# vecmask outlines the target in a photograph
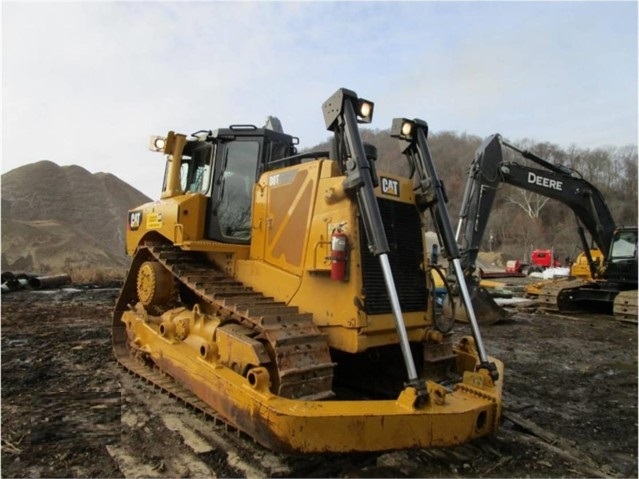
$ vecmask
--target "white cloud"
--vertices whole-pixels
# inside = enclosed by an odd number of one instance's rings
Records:
[[[527,137],[567,145],[591,146],[637,143],[637,5],[632,3],[550,2],[193,2],[79,3],[3,3],[3,172],[44,158],[63,164],[79,164],[92,171],[109,171],[151,196],[158,196],[163,168],[160,158],[146,150],[147,136],[173,129],[186,133],[238,123],[262,124],[267,114],[279,115],[286,130],[300,137],[302,146],[312,146],[328,138],[321,114],[321,103],[339,87],[347,87],[376,102],[375,128],[386,129],[395,115],[427,119],[433,131],[455,130],[483,136],[498,131],[511,138]]]

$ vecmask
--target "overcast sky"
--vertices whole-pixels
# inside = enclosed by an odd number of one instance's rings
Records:
[[[161,156],[147,150],[148,136],[174,130],[188,134],[201,129],[214,129],[234,123],[263,124],[267,115],[279,116],[286,132],[299,137],[302,149],[328,139],[320,106],[338,87],[346,87],[375,102],[373,128],[388,129],[394,116],[426,119],[432,132],[451,130],[485,137],[496,132],[513,141],[525,138],[587,148],[637,144],[638,95],[637,2],[128,2],[2,2],[2,172],[46,158],[61,165],[78,164],[93,172],[111,172],[154,199],[159,196],[164,165]]]

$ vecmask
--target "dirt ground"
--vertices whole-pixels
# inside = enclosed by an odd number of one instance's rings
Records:
[[[498,434],[456,448],[357,454],[280,455],[269,452],[246,437],[202,417],[174,399],[129,375],[116,365],[110,347],[110,315],[118,290],[108,288],[91,290],[21,291],[3,295],[1,316],[2,430],[1,473],[7,477],[637,477],[637,326],[600,316],[567,316],[518,312],[510,320],[481,329],[487,352],[505,361],[504,417]],[[458,325],[458,334],[470,334],[466,327]]]

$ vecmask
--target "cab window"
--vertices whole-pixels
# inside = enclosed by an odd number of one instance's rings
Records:
[[[251,228],[251,215],[252,191],[256,178],[259,156],[259,143],[255,141],[241,141],[237,140],[226,144],[224,167],[221,179],[221,194],[218,212],[218,216],[221,233],[228,239],[237,239],[246,240],[250,238]]]
[[[632,231],[621,231],[615,238],[611,250],[611,258],[612,262],[627,259],[634,258],[636,254],[637,238],[637,233]]]
[[[183,157],[181,168],[181,188],[183,192],[196,193],[206,193],[210,185],[210,177],[212,169],[213,147],[209,144],[203,144],[192,150],[190,157]]]

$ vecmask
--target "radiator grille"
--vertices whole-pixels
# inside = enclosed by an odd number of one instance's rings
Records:
[[[377,198],[390,250],[388,256],[402,311],[406,312],[417,311],[422,311],[426,310],[427,296],[424,272],[419,268],[423,260],[422,233],[419,214],[414,205]],[[360,239],[365,305],[365,313],[370,314],[384,314],[392,311],[379,259],[369,252],[363,223],[360,218]]]

